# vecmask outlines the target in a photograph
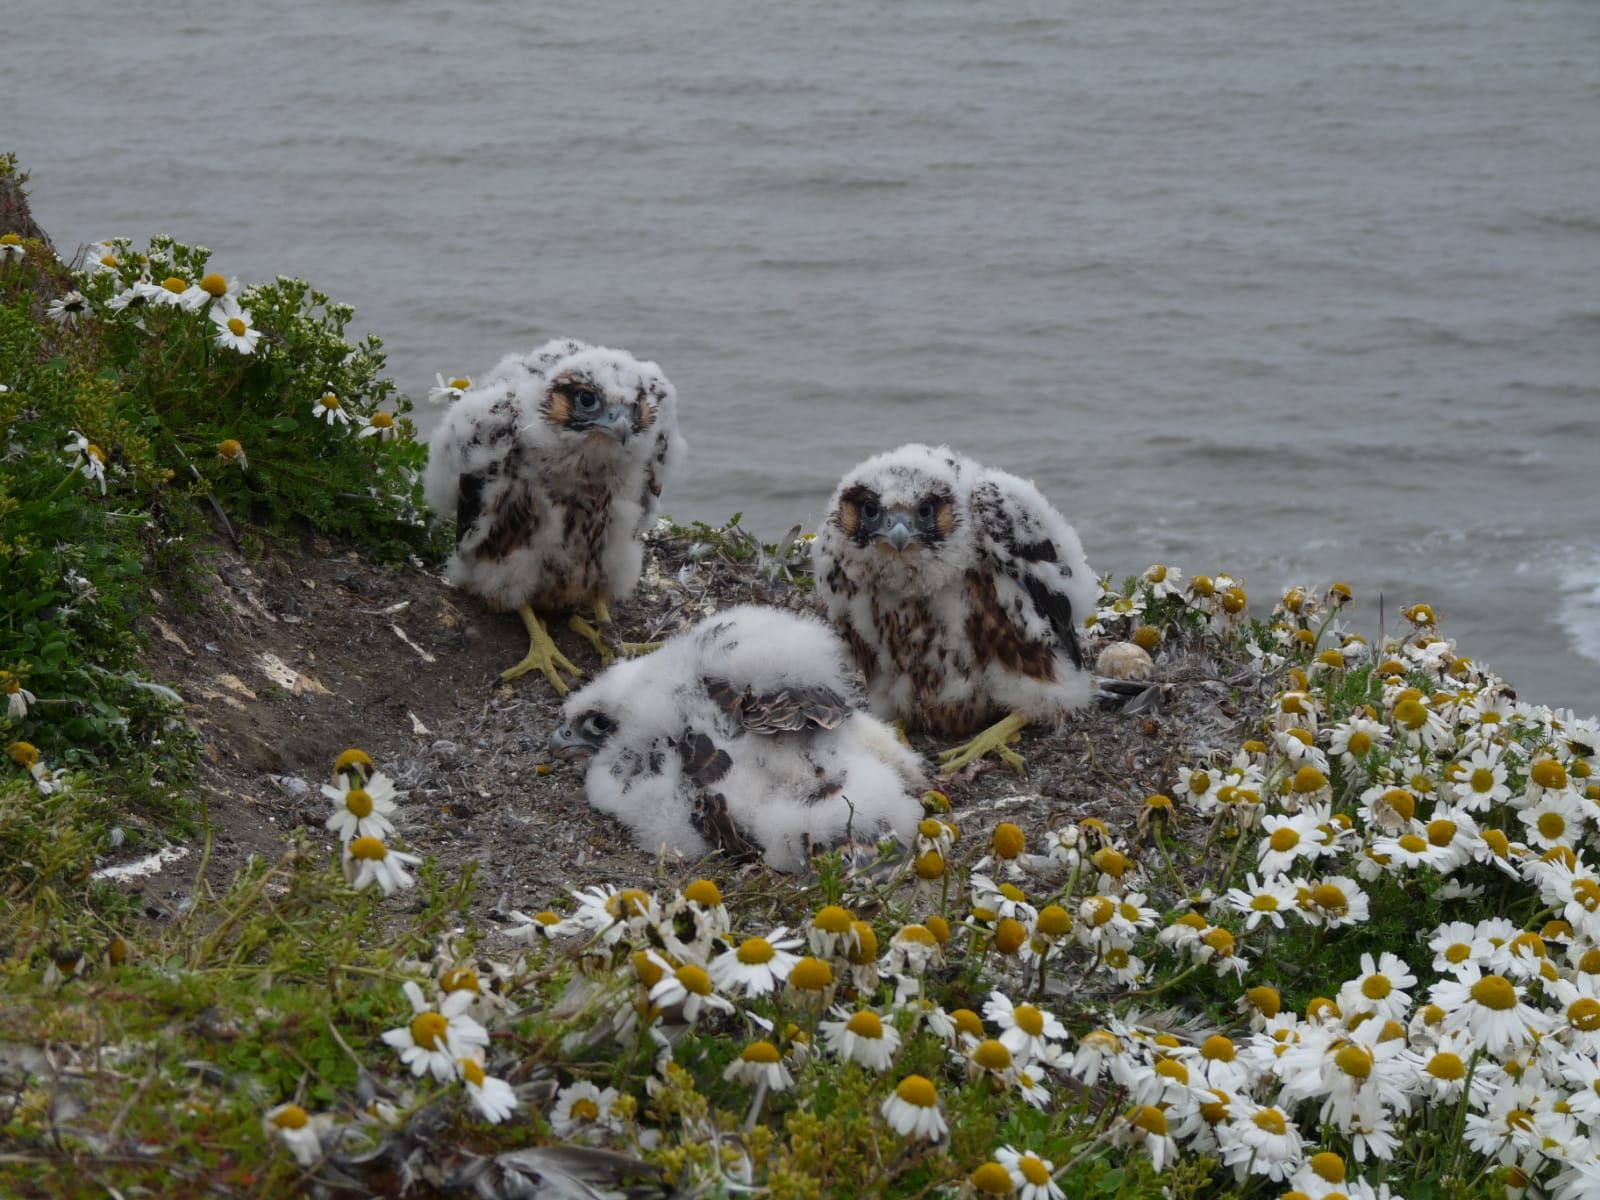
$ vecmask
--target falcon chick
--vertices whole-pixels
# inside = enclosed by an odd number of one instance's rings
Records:
[[[574,614],[570,626],[594,644],[604,663],[612,659],[610,603],[631,593],[642,567],[642,536],[656,515],[660,494],[683,454],[673,386],[654,362],[639,362],[627,352],[556,339],[525,355],[507,355],[486,378],[452,405],[432,437],[425,486],[430,505],[439,513],[455,510],[458,546],[448,565],[448,578],[500,610],[518,610],[529,633],[528,656],[501,675],[507,681],[537,668],[563,696],[569,688],[559,673],[582,674],[556,647],[536,610],[589,609],[597,625]]]
[[[736,859],[762,856],[773,869],[788,871],[804,866],[812,851],[851,842],[875,842],[885,834],[908,842],[921,818],[921,763],[888,726],[852,705],[845,646],[820,620],[778,609],[742,604],[706,618],[647,657],[619,661],[565,701],[562,724],[550,738],[554,753],[592,756],[585,775],[589,804],[625,823],[644,848],[665,847],[691,857],[720,849]]]
[[[941,756],[941,773],[950,774],[991,750],[1020,772],[1024,760],[1008,747],[1028,722],[1056,719],[1090,700],[1090,685],[1077,625],[1092,608],[1098,589],[1075,531],[1030,482],[941,448],[910,444],[869,459],[845,475],[830,503],[830,514],[814,543],[817,589],[834,624],[850,645],[867,678],[869,707],[879,717],[948,736],[978,736]]]

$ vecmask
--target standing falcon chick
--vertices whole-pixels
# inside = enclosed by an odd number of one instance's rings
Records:
[[[830,513],[814,544],[817,587],[832,621],[852,648],[867,678],[869,704],[876,715],[944,735],[977,737],[940,757],[946,775],[992,750],[1016,770],[1024,760],[1008,747],[1027,723],[1057,719],[1090,699],[1090,684],[1077,625],[1092,608],[1098,589],[1075,531],[1028,481],[967,459],[948,448],[911,444],[869,459],[845,475],[830,504]]]
[[[801,868],[812,851],[849,842],[874,842],[886,835],[908,842],[922,815],[920,761],[883,723],[852,705],[845,646],[820,620],[773,608],[743,604],[708,617],[645,658],[620,661],[568,699],[550,746],[560,755],[593,755],[585,773],[589,804],[627,824],[641,845],[697,856],[716,849],[740,859],[761,856],[776,870]]]
[[[600,628],[575,615],[571,627],[592,642],[605,663],[611,659],[609,604],[630,594],[642,567],[642,537],[657,513],[660,494],[683,454],[673,386],[654,362],[640,362],[626,352],[554,339],[527,355],[509,355],[479,384],[453,404],[432,437],[425,486],[435,512],[457,514],[457,548],[448,565],[449,579],[501,610],[518,610],[530,635],[529,655],[502,675],[507,681],[537,668],[562,695],[568,689],[558,670],[578,677],[583,673],[558,651],[536,610],[589,609]]]

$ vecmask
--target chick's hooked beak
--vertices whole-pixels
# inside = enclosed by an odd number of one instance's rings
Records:
[[[886,541],[897,551],[904,551],[911,542],[917,539],[918,534],[909,513],[898,511],[891,511],[886,514],[882,524],[875,532],[876,536]]]
[[[575,728],[571,722],[562,724],[554,730],[550,736],[548,744],[552,755],[563,758],[579,757],[592,753],[599,748],[599,743],[584,733],[581,728]]]
[[[595,424],[595,428],[615,438],[625,445],[634,431],[633,415],[629,406],[620,404],[613,404],[608,407],[605,413]]]

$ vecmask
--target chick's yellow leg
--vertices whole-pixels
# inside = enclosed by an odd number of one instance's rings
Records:
[[[502,673],[501,679],[508,682],[534,670],[542,672],[559,695],[565,695],[569,688],[558,672],[565,671],[575,679],[582,677],[583,672],[559,651],[540,617],[529,606],[525,605],[517,610],[529,634],[530,646],[527,656],[517,664]]]
[[[1026,719],[1013,712],[977,735],[969,742],[941,753],[939,776],[947,777],[992,751],[1010,768],[1020,774],[1025,770],[1025,761],[1021,755],[1010,749],[1009,745],[1019,740],[1021,732],[1027,725]]]
[[[622,658],[631,658],[636,654],[648,654],[652,650],[661,650],[661,642],[617,642],[616,629],[611,622],[611,608],[605,603],[605,597],[595,597],[595,623],[593,627],[580,616],[574,616],[570,623],[571,630],[580,637],[586,638],[600,656],[600,661],[609,664],[616,654],[621,654]]]

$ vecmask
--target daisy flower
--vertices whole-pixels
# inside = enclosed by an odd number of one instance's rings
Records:
[[[747,1045],[738,1059],[729,1064],[723,1075],[725,1080],[753,1087],[763,1085],[771,1092],[783,1092],[793,1087],[794,1079],[782,1062],[781,1056],[775,1045],[768,1041],[758,1040]]]
[[[36,697],[32,692],[22,687],[21,682],[11,672],[0,670],[0,697],[4,697],[9,719],[20,720],[26,716],[29,704],[36,703]]]
[[[557,1136],[565,1138],[579,1134],[620,1129],[620,1123],[611,1110],[620,1095],[615,1088],[600,1089],[590,1082],[580,1081],[560,1090],[549,1118],[552,1129]]]
[[[487,1075],[480,1057],[466,1056],[458,1060],[458,1070],[471,1100],[485,1120],[494,1125],[508,1118],[517,1106],[517,1099],[511,1085],[505,1080]]]
[[[661,919],[654,896],[645,890],[634,888],[620,890],[610,885],[592,885],[586,888],[570,890],[579,906],[570,919],[578,928],[600,936],[606,945],[613,945],[625,935],[638,938],[659,925]]]
[[[825,905],[814,914],[807,932],[808,940],[813,956],[824,959],[845,957],[856,946],[855,917],[849,910],[837,905]]]
[[[209,293],[178,276],[169,276],[158,284],[148,285],[147,290],[151,300],[159,305],[178,308],[191,312],[196,311],[210,301],[211,297]]]
[[[394,827],[388,816],[396,810],[396,791],[388,777],[378,772],[366,784],[344,788],[324,784],[321,788],[322,794],[335,805],[335,810],[326,822],[326,827],[340,836],[342,842],[347,844],[356,838],[369,837],[381,839],[393,833]]]
[[[143,281],[132,285],[122,291],[113,294],[107,302],[107,307],[114,312],[121,312],[129,309],[138,310],[149,306],[152,302],[150,291],[151,286]]]
[[[948,1133],[948,1127],[940,1108],[936,1090],[932,1082],[920,1075],[912,1074],[903,1079],[881,1106],[880,1111],[886,1122],[901,1136],[935,1142],[944,1138]]]
[[[648,999],[659,1010],[680,1009],[683,1023],[694,1025],[702,1012],[713,1010],[732,1013],[735,1007],[729,1000],[716,994],[712,978],[705,969],[693,964],[688,964],[669,971],[665,971],[659,981],[650,989]]]
[[[1523,990],[1502,975],[1484,973],[1476,962],[1468,961],[1458,968],[1458,977],[1442,979],[1430,988],[1430,1000],[1445,1011],[1444,1028],[1445,1033],[1468,1032],[1476,1044],[1498,1057],[1531,1045],[1536,1037],[1548,1031],[1549,1022],[1546,1015],[1523,1003]]]
[[[1509,800],[1511,792],[1507,782],[1508,771],[1499,748],[1491,746],[1473,750],[1469,758],[1462,764],[1463,768],[1453,786],[1459,803],[1473,812],[1481,813]]]
[[[74,290],[51,301],[45,313],[51,320],[64,327],[73,327],[88,310],[88,301],[81,292]]]
[[[1124,1119],[1115,1128],[1113,1140],[1116,1144],[1142,1146],[1150,1156],[1153,1168],[1159,1173],[1163,1170],[1166,1163],[1176,1159],[1178,1146],[1170,1135],[1166,1112],[1157,1106],[1141,1106],[1124,1113]]]
[[[1300,896],[1300,913],[1311,924],[1337,928],[1366,921],[1369,916],[1369,899],[1354,880],[1341,876],[1329,876],[1306,886],[1304,895]]]
[[[1016,1196],[1021,1200],[1062,1200],[1065,1193],[1053,1180],[1054,1163],[1029,1152],[1019,1151],[1008,1145],[1001,1148],[995,1152],[995,1158],[1011,1175]]]
[[[336,423],[350,424],[349,414],[345,411],[339,398],[332,390],[324,392],[313,404],[312,411],[313,418],[323,418],[330,427]]]
[[[26,248],[22,242],[21,236],[13,231],[0,236],[0,262],[8,258],[21,259],[26,256]]]
[[[435,404],[448,404],[460,399],[464,393],[472,387],[472,380],[467,377],[458,377],[447,380],[441,374],[436,374],[436,385],[428,391],[428,400]]]
[[[1264,882],[1259,881],[1253,873],[1246,878],[1246,889],[1230,888],[1223,901],[1245,916],[1245,931],[1253,931],[1263,921],[1270,921],[1274,927],[1280,929],[1284,927],[1283,912],[1295,908],[1295,891],[1282,876],[1270,877]]]
[[[211,307],[209,315],[216,328],[215,345],[247,355],[254,353],[261,336],[260,331],[253,327],[250,315],[230,297]]]
[[[86,480],[98,483],[102,495],[106,494],[105,468],[106,458],[101,448],[88,440],[86,436],[74,429],[69,432],[70,441],[63,449],[63,453],[71,455],[73,468],[81,472]]]
[[[1412,1002],[1408,990],[1418,982],[1405,960],[1389,952],[1382,952],[1376,963],[1370,953],[1363,953],[1360,960],[1361,974],[1343,984],[1336,999],[1341,1011],[1347,1015],[1370,1011],[1382,1020],[1402,1020],[1410,1010]]]
[[[235,438],[227,438],[217,443],[217,461],[224,466],[235,462],[242,470],[248,469],[248,460],[242,443]]]
[[[1303,811],[1292,814],[1270,814],[1263,817],[1261,827],[1264,835],[1258,849],[1258,866],[1263,877],[1269,878],[1286,873],[1297,860],[1304,859],[1311,861],[1329,851],[1318,834],[1319,817],[1315,811]]]
[[[458,1061],[488,1046],[488,1032],[466,1012],[474,997],[467,991],[452,992],[434,1009],[428,1005],[420,987],[413,981],[407,981],[402,988],[412,1007],[414,1016],[407,1026],[385,1032],[381,1040],[400,1051],[402,1060],[417,1077],[428,1071],[441,1083],[450,1081],[456,1077]]]
[[[893,975],[909,974],[920,976],[930,964],[938,965],[943,963],[942,951],[936,936],[923,924],[909,924],[900,928],[892,937],[886,960],[886,970]]]
[[[894,1026],[885,1024],[877,1013],[869,1009],[859,1011],[846,1017],[842,1009],[834,1009],[839,1019],[819,1023],[825,1043],[834,1054],[880,1072],[887,1069],[900,1045],[900,1034]]]
[[[1002,1029],[1000,1040],[1014,1055],[1023,1059],[1042,1058],[1047,1060],[1055,1056],[1055,1048],[1049,1039],[1064,1043],[1068,1036],[1067,1030],[1055,1016],[1027,1003],[1015,1004],[999,990],[993,990],[983,1009],[983,1015]]]
[[[419,865],[421,860],[418,856],[388,848],[380,838],[369,836],[358,836],[344,847],[343,864],[346,878],[357,891],[363,890],[375,882],[387,897],[397,890],[408,889],[414,885],[414,881],[405,868]]]
[[[1532,806],[1520,810],[1516,815],[1525,827],[1530,842],[1542,849],[1573,845],[1581,838],[1586,817],[1584,803],[1577,794],[1569,790],[1548,789],[1544,791]]]
[[[1407,1049],[1403,1056],[1414,1071],[1413,1089],[1429,1104],[1450,1105],[1457,1103],[1466,1087],[1475,1048],[1470,1038],[1462,1032],[1445,1036],[1430,1048]],[[1490,1094],[1490,1086],[1480,1074],[1474,1074],[1472,1081],[1474,1107],[1480,1107]]]
[[[285,1103],[270,1110],[263,1116],[263,1129],[269,1137],[276,1136],[287,1147],[297,1163],[303,1167],[313,1166],[322,1158],[322,1151],[319,1136],[307,1111],[297,1104]]]
[[[1149,587],[1151,596],[1157,599],[1167,597],[1181,597],[1183,593],[1183,575],[1180,569],[1160,564],[1154,564],[1143,573],[1142,582]]]
[[[371,416],[359,418],[359,423],[362,427],[357,438],[377,437],[380,441],[389,440],[396,436],[398,431],[393,414],[385,411],[376,411]]]
[[[730,992],[739,991],[749,998],[761,996],[775,990],[787,977],[800,958],[792,951],[802,943],[798,936],[787,936],[787,929],[780,927],[768,937],[755,936],[745,939],[734,952],[722,954],[710,963],[711,976],[719,988]]]
[[[1276,1181],[1286,1180],[1297,1171],[1303,1160],[1303,1142],[1298,1129],[1283,1111],[1277,1107],[1253,1104],[1241,1098],[1235,1106],[1238,1110],[1217,1132],[1223,1163],[1232,1168],[1237,1179],[1241,1181],[1249,1174],[1260,1175]]]
[[[1393,735],[1387,726],[1360,713],[1355,713],[1345,722],[1330,728],[1328,754],[1337,757],[1346,769],[1354,769],[1366,763],[1374,750],[1387,746]]]

